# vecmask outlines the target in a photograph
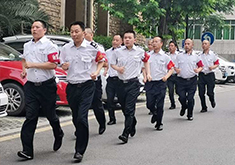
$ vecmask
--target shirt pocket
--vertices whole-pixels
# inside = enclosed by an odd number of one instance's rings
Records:
[[[164,67],[165,69],[165,61],[160,59],[160,60],[157,61],[156,66],[159,70],[163,70]]]
[[[83,62],[84,68],[85,69],[89,69],[91,66],[92,62],[92,58],[88,56],[84,56],[86,57],[81,57],[81,61]]]
[[[134,62],[136,67],[140,67],[139,66],[141,62],[141,58],[138,56],[134,56],[133,59]]]
[[[42,51],[38,53],[37,60],[41,62],[48,62],[48,56],[47,58],[48,54],[44,51]]]

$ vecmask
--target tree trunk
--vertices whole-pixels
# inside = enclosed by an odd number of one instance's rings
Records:
[[[189,19],[188,21],[188,14],[186,14],[185,23],[186,21],[186,32],[185,39],[189,38],[188,37],[188,32],[189,28],[188,23]]]

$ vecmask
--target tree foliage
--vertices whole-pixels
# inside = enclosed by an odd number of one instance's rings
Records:
[[[31,28],[26,28],[31,26],[32,22],[37,19],[41,19],[47,22],[49,18],[47,14],[43,11],[39,9],[38,1],[36,0],[0,0],[0,37],[3,36],[13,35],[15,34],[24,33],[24,26],[26,30]]]
[[[159,35],[163,36],[165,39],[170,38],[176,39],[185,31],[183,31],[177,27],[187,27],[187,18],[200,19],[204,20],[210,18],[214,18],[215,20],[219,20],[219,18],[216,19],[216,11],[221,11],[226,12],[231,11],[234,4],[235,0],[198,0],[194,1],[190,0],[96,0],[101,6],[105,10],[109,11],[111,15],[113,15],[121,19],[134,26],[136,31],[148,37],[150,36]],[[215,14],[212,17],[211,14]],[[209,28],[208,25],[204,24]]]

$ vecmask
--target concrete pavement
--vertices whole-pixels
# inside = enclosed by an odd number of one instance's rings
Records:
[[[98,135],[98,126],[96,121],[91,115],[89,120],[90,130],[90,138],[89,145],[83,159],[82,164],[96,165],[144,165],[153,165],[157,164],[164,165],[227,165],[233,165],[235,162],[235,145],[234,141],[235,133],[235,114],[234,110],[235,90],[234,86],[225,86],[220,87],[216,86],[216,93],[217,105],[215,109],[209,108],[208,113],[200,113],[200,102],[196,96],[196,105],[194,111],[194,120],[190,121],[186,120],[186,116],[182,117],[179,116],[179,103],[176,110],[168,110],[169,101],[166,101],[164,119],[164,130],[160,132],[154,129],[154,125],[150,123],[150,117],[143,101],[139,103],[136,112],[138,122],[137,127],[137,133],[135,137],[129,139],[128,143],[123,145],[117,137],[121,134],[123,127],[123,121],[124,117],[120,111],[117,112],[117,125],[107,126],[106,132],[102,135]],[[71,121],[63,122],[65,134],[64,142],[62,148],[57,152],[52,152],[53,139],[52,132],[46,127],[35,135],[35,158],[29,162],[22,161],[17,157],[16,152],[21,149],[20,138],[13,138],[0,142],[0,164],[4,165],[25,164],[23,165],[34,164],[46,165],[57,164],[74,164],[72,157],[74,153],[74,130]]]

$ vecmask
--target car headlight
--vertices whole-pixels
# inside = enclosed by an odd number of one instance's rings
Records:
[[[228,66],[229,69],[234,69],[234,66]]]

